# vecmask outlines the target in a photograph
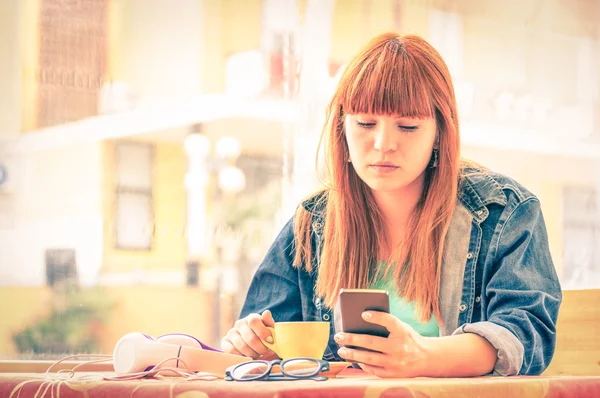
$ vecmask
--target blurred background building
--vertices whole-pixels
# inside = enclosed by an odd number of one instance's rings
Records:
[[[0,268],[0,359],[59,355],[66,352],[110,352],[118,338],[132,330],[154,335],[177,332],[187,333],[215,346],[237,317],[249,280],[282,224],[291,217],[299,200],[319,186],[314,174],[315,152],[326,105],[345,62],[372,36],[388,30],[422,35],[440,51],[449,65],[457,90],[464,155],[517,179],[540,197],[550,236],[551,250],[564,288],[600,288],[600,0],[559,1],[427,0],[50,0],[7,0],[0,2]]]

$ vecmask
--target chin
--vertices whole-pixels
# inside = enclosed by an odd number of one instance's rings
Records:
[[[413,179],[405,178],[399,179],[397,178],[392,180],[383,178],[382,179],[376,178],[370,178],[364,182],[374,191],[379,192],[390,192],[401,191],[411,187],[417,182],[418,178],[411,178]]]
[[[401,190],[407,186],[406,184],[397,183],[393,184],[388,181],[371,181],[367,182],[367,184],[371,189],[372,190],[378,192],[392,192],[396,191]]]

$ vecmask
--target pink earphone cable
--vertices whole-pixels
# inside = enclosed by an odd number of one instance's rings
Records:
[[[112,355],[88,354],[81,355],[72,355],[62,358],[51,365],[46,371],[43,377],[34,377],[33,379],[22,382],[12,391],[11,398],[18,391],[16,398],[20,397],[20,392],[26,384],[40,380],[44,380],[38,388],[34,396],[42,398],[50,391],[52,397],[55,397],[54,387],[56,387],[56,396],[59,396],[59,389],[62,384],[68,381],[115,381],[138,380],[146,378],[158,378],[178,376],[187,381],[211,381],[220,378],[213,374],[205,372],[193,372],[182,358],[174,357],[167,358],[161,361],[151,369],[143,372],[139,372],[116,376],[97,375],[76,375],[77,370],[86,365],[108,362],[112,360]],[[51,375],[51,370],[61,363],[68,360],[78,358],[99,358],[92,360],[83,362],[70,369],[61,369],[56,372],[56,376]],[[177,361],[177,366],[182,366],[183,370],[177,367],[169,367],[163,366],[166,362]]]

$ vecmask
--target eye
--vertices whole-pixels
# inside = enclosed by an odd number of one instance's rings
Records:
[[[372,128],[376,125],[375,124],[374,122],[364,122],[358,121],[356,122],[358,126],[363,128],[368,129]]]
[[[414,125],[415,126],[399,125],[397,126],[402,130],[406,132],[412,132],[417,130],[418,128],[418,126]]]

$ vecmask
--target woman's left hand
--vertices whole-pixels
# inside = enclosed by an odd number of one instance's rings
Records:
[[[428,376],[431,354],[428,339],[422,336],[411,327],[390,314],[376,311],[367,311],[362,314],[365,321],[383,326],[391,333],[387,338],[364,334],[342,333],[336,334],[334,338],[337,343],[344,346],[338,350],[338,354],[347,361],[360,363],[362,369],[378,377],[391,377],[402,378]],[[345,346],[352,346],[364,348],[372,351],[349,348]]]

